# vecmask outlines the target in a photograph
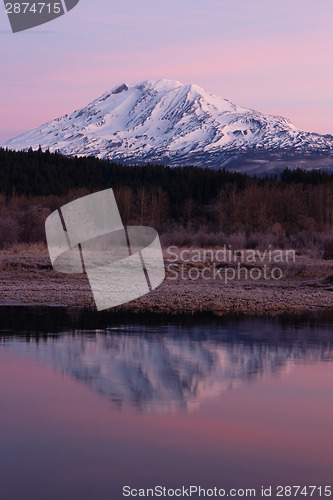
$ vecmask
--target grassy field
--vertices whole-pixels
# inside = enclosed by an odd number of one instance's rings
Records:
[[[239,250],[232,260],[227,262],[222,259],[218,248],[209,251],[195,248],[164,249],[166,278],[160,286],[147,295],[116,309],[125,311],[179,314],[190,314],[205,312],[220,315],[235,313],[250,315],[266,314],[273,315],[284,312],[300,313],[314,311],[333,311],[333,261],[308,255],[297,255],[286,260],[286,253],[280,253],[279,263],[274,261],[274,253],[265,255],[247,250],[242,254]],[[95,308],[88,280],[86,275],[61,274],[53,270],[45,244],[16,244],[0,251],[0,305],[38,305],[61,306],[79,308]],[[274,272],[272,277],[272,270],[277,268],[281,271]]]

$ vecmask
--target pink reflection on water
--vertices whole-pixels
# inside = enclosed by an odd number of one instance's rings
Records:
[[[333,371],[330,363],[298,364],[280,378],[248,383],[209,401],[192,413],[178,412],[155,415],[136,412],[130,409],[117,413],[103,396],[94,393],[79,382],[45,368],[22,356],[16,356],[0,348],[0,420],[1,426],[0,449],[2,477],[2,491],[6,491],[6,500],[15,499],[24,494],[24,498],[59,498],[64,495],[73,499],[98,498],[121,498],[121,487],[125,484],[139,485],[204,483],[212,485],[258,487],[262,484],[278,483],[325,484],[330,480],[333,463],[332,403]]]

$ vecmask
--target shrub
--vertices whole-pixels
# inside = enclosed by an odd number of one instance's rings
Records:
[[[326,239],[325,239],[323,247],[323,258],[327,260],[332,260],[333,258],[333,236],[331,236]]]

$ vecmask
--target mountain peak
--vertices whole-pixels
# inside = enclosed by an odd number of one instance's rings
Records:
[[[36,149],[41,145],[42,149],[59,150],[67,156],[91,156],[129,163],[157,162],[172,165],[184,165],[189,164],[216,168],[224,166],[240,170],[266,171],[268,159],[275,169],[276,163],[287,160],[280,169],[291,166],[295,158],[303,162],[314,157],[324,161],[324,167],[333,168],[333,136],[306,133],[299,130],[283,117],[268,115],[238,106],[205,90],[194,84],[185,85],[175,80],[160,79],[144,81],[136,85],[122,83],[81,109],[50,122],[7,142],[1,146],[19,150]]]
[[[157,91],[157,92],[162,91],[167,91],[175,89],[183,86],[184,85],[180,82],[175,80],[165,79],[160,79],[156,80],[148,80],[144,81],[137,85],[135,87],[139,89],[153,89]]]

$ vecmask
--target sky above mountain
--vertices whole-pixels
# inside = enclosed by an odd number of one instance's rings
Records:
[[[121,2],[81,0],[78,6],[65,16],[39,28],[12,35],[2,2],[0,14],[1,57],[0,102],[0,141],[4,141],[54,118],[80,108],[121,81],[132,83],[148,79],[171,78],[187,83],[195,83],[242,106],[268,113],[286,116],[300,129],[323,133],[333,133],[333,100],[332,91],[333,67],[331,60],[333,49],[333,34],[331,26],[333,11],[332,0],[252,0],[208,0],[204,2],[196,0],[171,0],[163,2],[125,0]]]

